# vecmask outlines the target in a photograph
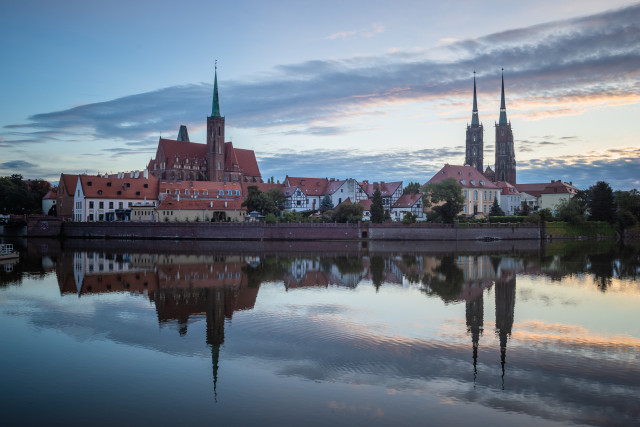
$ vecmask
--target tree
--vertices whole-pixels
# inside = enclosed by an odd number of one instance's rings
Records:
[[[630,191],[615,191],[615,199],[617,207],[617,216],[618,220],[623,227],[631,226],[640,220],[640,192],[634,189]]]
[[[320,203],[320,211],[324,213],[325,212],[329,210],[332,210],[334,207],[331,196],[327,194],[323,198]]]
[[[427,183],[420,189],[423,193],[423,202],[425,207],[430,207],[439,214],[444,222],[448,223],[452,223],[464,206],[465,199],[462,193],[462,188],[454,178],[447,178],[438,183]]]
[[[402,220],[402,223],[405,224],[412,224],[416,222],[417,217],[418,216],[410,212],[406,212]]]
[[[504,216],[505,214],[503,210],[501,208],[498,203],[498,199],[496,197],[488,215],[493,216]]]
[[[362,204],[356,203],[344,202],[338,205],[335,211],[334,220],[340,223],[356,223],[362,220],[363,208]]]
[[[575,197],[567,199],[561,199],[558,204],[555,205],[556,218],[562,221],[568,222],[572,224],[580,224],[585,222],[585,208],[578,198]]]
[[[589,216],[591,220],[613,222],[615,219],[615,211],[616,207],[613,192],[609,184],[603,181],[599,181],[594,185],[590,187],[586,192],[586,202],[589,212]]]
[[[409,182],[409,183],[403,190],[403,194],[419,193],[420,189],[420,184],[417,182]]]
[[[379,188],[376,188],[373,195],[371,209],[370,207],[371,218],[371,222],[376,223],[380,223],[384,222],[385,216],[384,208],[383,206],[382,195]]]
[[[247,186],[247,198],[243,201],[242,206],[245,206],[249,212],[256,211],[263,215],[270,213],[275,215],[279,215],[284,206],[286,198],[280,189],[272,189],[265,193],[259,190],[257,186]]]

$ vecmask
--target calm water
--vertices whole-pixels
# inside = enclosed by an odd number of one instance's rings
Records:
[[[0,265],[0,413],[4,425],[186,425],[597,425],[638,425],[640,410],[640,252],[634,247],[620,247],[611,242],[549,244],[540,249],[535,243],[491,243],[369,244],[347,243],[267,244],[251,243],[72,241],[13,241],[22,251],[21,263]]]

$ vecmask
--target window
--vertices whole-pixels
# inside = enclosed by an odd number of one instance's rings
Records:
[[[136,196],[140,196],[140,191],[137,191],[136,194]]]
[[[111,187],[112,185],[112,183],[111,182],[107,182],[107,187]]]
[[[168,189],[166,189],[166,194],[170,194],[170,190]]]
[[[198,190],[194,190],[194,195],[198,195]]]
[[[176,189],[175,192],[176,195],[179,195],[180,194],[180,190],[178,189]]]
[[[203,190],[203,195],[208,195],[208,191],[207,190]]]
[[[464,207],[464,211],[466,214],[467,210],[467,206],[465,203]]]
[[[487,205],[485,205],[487,204],[483,205],[483,210],[485,214],[487,211]]]
[[[240,191],[239,190],[235,190],[235,194],[238,196],[240,196]]]
[[[227,195],[232,195],[232,190],[228,190],[227,193]]]
[[[104,209],[104,203],[105,202],[101,201],[99,203],[99,209]]]
[[[98,195],[102,195],[103,191],[102,193],[102,190],[98,190]]]
[[[474,190],[474,200],[478,200],[478,194],[477,190]]]
[[[224,195],[224,190],[219,190],[219,194],[218,192],[219,195]]]
[[[111,201],[109,203],[109,209],[113,209],[114,205],[114,203],[115,202]]]
[[[145,183],[144,186],[144,188],[148,188],[148,183]]]
[[[185,190],[185,195],[189,195],[189,190]]]
[[[483,197],[486,202],[487,199],[487,193],[485,190],[484,193]]]
[[[119,202],[118,205],[119,209],[123,209],[123,202]]]
[[[95,202],[91,201],[89,203],[89,209],[94,209],[94,203]]]
[[[128,202],[128,207],[131,208],[132,204],[132,202]]]
[[[88,220],[91,221],[95,220],[94,219],[94,215],[93,214],[89,214]]]

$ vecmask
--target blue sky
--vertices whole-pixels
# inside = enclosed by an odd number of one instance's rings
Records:
[[[109,172],[143,169],[154,154],[159,136],[175,138],[180,124],[187,124],[192,141],[204,142],[204,129],[211,104],[214,59],[218,60],[221,109],[227,120],[227,136],[236,147],[254,149],[264,177],[306,176],[426,182],[444,163],[461,164],[464,160],[465,126],[471,120],[473,70],[477,72],[479,117],[485,128],[485,165],[493,165],[494,125],[499,116],[500,70],[504,66],[507,111],[515,136],[518,182],[536,182],[563,179],[584,188],[604,179],[616,189],[640,188],[640,3],[620,0],[603,1],[544,0],[526,3],[500,0],[439,2],[409,1],[295,1],[257,2],[163,1],[159,2],[22,1],[0,3],[3,25],[0,29],[0,49],[3,59],[0,100],[0,176],[18,172],[29,178],[58,179],[60,173]]]

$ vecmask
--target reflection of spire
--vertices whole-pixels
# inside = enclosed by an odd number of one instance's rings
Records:
[[[478,354],[479,338],[483,331],[483,294],[480,294],[476,299],[466,302],[466,318],[467,332],[471,334],[472,339],[473,351],[474,383],[475,386],[477,375],[477,358]]]
[[[223,289],[215,288],[207,289],[206,302],[207,344],[211,345],[212,351],[213,378],[214,394],[214,398],[217,403],[217,385],[219,361],[219,355],[220,347],[224,341],[224,308],[225,294]]]
[[[502,377],[502,385],[504,390],[504,382],[507,340],[511,334],[514,319],[516,280],[514,275],[513,277],[504,281],[497,281],[495,288],[496,324],[496,332],[499,336],[501,357]]]

